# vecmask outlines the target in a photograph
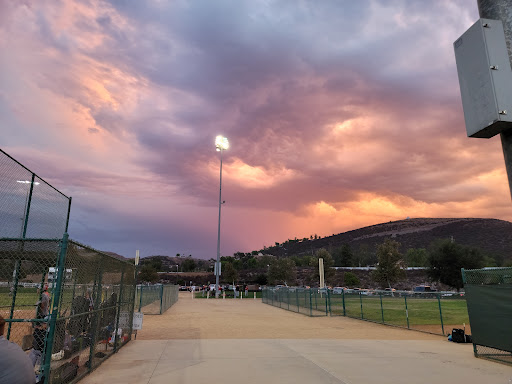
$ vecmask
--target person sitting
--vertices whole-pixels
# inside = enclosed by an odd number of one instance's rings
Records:
[[[5,339],[3,335],[6,322],[0,314],[0,384],[34,384],[36,379],[33,366],[27,354],[16,344]]]

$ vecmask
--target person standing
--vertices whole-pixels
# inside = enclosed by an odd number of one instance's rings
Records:
[[[47,322],[37,322],[34,324],[33,339],[33,347],[30,352],[29,357],[32,362],[33,366],[41,365],[42,355],[43,354],[47,331]],[[48,286],[46,283],[43,288],[43,292],[40,299],[37,303],[36,319],[46,319],[49,315],[50,299],[50,295],[48,291]]]
[[[5,339],[3,335],[6,322],[0,314],[0,384],[35,384],[35,375],[33,366],[27,354],[16,344]]]

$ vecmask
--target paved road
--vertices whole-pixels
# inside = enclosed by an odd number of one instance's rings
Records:
[[[442,337],[344,318],[311,318],[266,305],[257,300],[191,300],[189,296],[182,295],[179,302],[162,316],[145,316],[143,330],[135,341],[129,343],[81,382],[82,384],[103,383],[113,384],[158,383],[194,384],[211,383],[262,384],[283,383],[304,384],[319,383],[360,384],[377,383],[388,384],[415,383],[512,384],[512,367],[474,358],[471,345],[461,345],[449,342]]]

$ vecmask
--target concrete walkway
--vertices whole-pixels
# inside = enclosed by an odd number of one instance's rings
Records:
[[[85,384],[100,383],[117,384],[159,383],[194,384],[211,383],[264,384],[279,383],[302,384],[321,383],[360,384],[375,383],[390,384],[413,383],[510,384],[512,380],[512,367],[475,358],[471,346],[451,343],[442,337],[344,318],[311,318],[262,304],[260,300],[190,300],[189,295],[182,295],[179,302],[163,315],[144,317],[144,330],[138,335],[138,340],[132,341],[81,382]],[[308,327],[316,333],[316,337],[303,333]],[[155,328],[162,337],[156,338]]]

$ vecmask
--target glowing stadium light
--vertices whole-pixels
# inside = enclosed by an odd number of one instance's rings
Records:
[[[229,143],[227,138],[220,135],[219,134],[216,138],[215,142],[216,150],[218,151],[225,150],[229,148]]]

